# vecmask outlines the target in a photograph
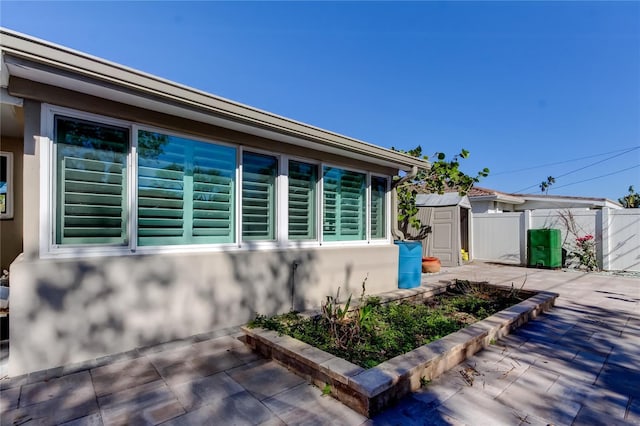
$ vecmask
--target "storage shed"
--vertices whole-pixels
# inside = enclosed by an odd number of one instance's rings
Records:
[[[417,194],[416,201],[418,209],[418,217],[423,224],[432,226],[432,231],[423,242],[423,256],[429,256],[438,257],[443,266],[459,266],[463,264],[462,251],[468,253],[471,260],[470,246],[471,224],[471,205],[467,196],[461,196],[457,193],[446,193],[441,195],[437,194]]]

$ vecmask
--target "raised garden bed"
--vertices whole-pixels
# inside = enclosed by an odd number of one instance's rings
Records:
[[[502,337],[553,305],[558,294],[523,290],[518,293],[525,300],[451,334],[367,369],[286,335],[267,329],[243,327],[247,343],[263,356],[277,360],[342,402],[364,415],[371,417],[392,403],[458,364],[488,345],[493,340]],[[442,282],[437,284],[408,290],[398,290],[381,296],[380,303],[402,300],[427,300],[447,291],[456,282]],[[501,289],[507,292],[512,289],[481,283],[475,283],[493,291]]]

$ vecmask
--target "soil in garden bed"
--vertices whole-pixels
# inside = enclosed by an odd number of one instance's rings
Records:
[[[290,336],[365,368],[371,368],[378,364],[445,336],[520,302],[527,297],[519,295],[517,290],[504,290],[480,284],[473,284],[460,280],[454,285],[450,286],[445,293],[425,301],[417,302],[394,302],[382,304],[378,298],[369,297],[355,310],[341,310],[340,305],[327,303],[323,304],[323,314],[313,317],[306,317],[294,312],[272,317],[258,316],[250,323],[248,327],[260,327],[276,331]]]

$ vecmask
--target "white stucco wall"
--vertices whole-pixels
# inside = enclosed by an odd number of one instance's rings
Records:
[[[392,244],[379,246],[359,247],[345,247],[218,253],[138,255],[57,260],[29,260],[23,255],[11,266],[12,282],[19,283],[11,289],[11,306],[9,375],[16,375],[87,360],[148,345],[242,324],[253,318],[256,313],[272,314],[317,307],[327,295],[334,294],[339,286],[345,299],[352,292],[355,298],[360,295],[362,282],[365,278],[368,295],[397,288],[398,248]],[[293,263],[298,264],[294,274]]]

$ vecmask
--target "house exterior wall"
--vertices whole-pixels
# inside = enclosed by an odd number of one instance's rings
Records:
[[[12,138],[2,138],[0,141],[0,150],[13,153],[13,218],[0,220],[0,268],[3,270],[8,270],[11,263],[22,251],[22,234],[23,220],[22,201],[23,185],[22,174],[23,140]]]
[[[514,210],[514,205],[512,204],[501,202],[497,202],[496,213],[509,212],[515,211]]]
[[[23,142],[24,152],[22,170],[17,169],[17,173],[21,174],[23,183],[22,200],[23,222],[22,235],[23,253],[28,258],[35,258],[39,257],[40,233],[40,189],[41,185],[40,178],[40,157],[39,153],[40,145],[39,137],[40,133],[40,126],[41,104],[30,100],[25,100],[24,104],[25,122],[25,132]],[[30,189],[24,192],[24,188]]]
[[[493,213],[494,211],[494,201],[479,201],[471,199],[470,198],[473,213]]]
[[[11,277],[21,284],[12,287],[11,304],[9,375],[14,375],[50,368],[91,359],[143,346],[246,323],[258,313],[269,315],[319,306],[325,296],[332,294],[340,287],[342,295],[360,295],[363,279],[369,294],[393,290],[397,285],[398,247],[387,245],[367,247],[324,247],[320,249],[310,249],[127,256],[71,259],[28,260],[21,256],[11,267]]]
[[[257,248],[249,244],[232,250],[182,252],[178,250],[158,251],[154,254],[88,255],[82,247],[70,256],[68,250],[63,257],[45,251],[49,237],[40,217],[42,191],[50,191],[51,179],[42,168],[41,155],[43,144],[50,143],[42,136],[42,105],[39,100],[26,99],[23,165],[14,169],[23,176],[23,186],[29,191],[22,191],[24,253],[13,262],[10,269],[12,284],[11,303],[9,375],[15,375],[87,360],[152,344],[242,324],[254,317],[255,313],[270,314],[319,306],[325,296],[332,294],[341,286],[341,295],[360,294],[362,282],[366,279],[367,293],[374,293],[392,290],[397,286],[398,250],[390,240],[369,244],[336,244],[311,247],[289,243],[286,247]],[[33,83],[43,91],[28,94],[33,99],[39,92],[43,101],[59,100],[59,104],[79,110],[157,125],[162,128],[221,141],[358,168],[389,176],[394,170],[328,153],[314,151],[181,118],[172,117],[63,90]],[[29,85],[18,86],[18,93],[32,90]]]

